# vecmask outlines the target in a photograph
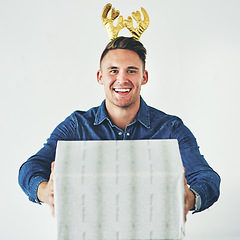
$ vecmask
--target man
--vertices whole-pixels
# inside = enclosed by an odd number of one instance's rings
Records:
[[[133,38],[119,37],[109,43],[102,54],[100,61],[100,69],[97,73],[97,77],[98,83],[104,86],[106,99],[99,107],[93,108],[86,112],[80,111],[76,111],[57,126],[44,146],[38,153],[27,160],[21,167],[19,173],[19,183],[20,185],[31,201],[39,203],[44,202],[50,205],[54,215],[54,194],[53,185],[54,163],[57,140],[123,140],[146,139],[177,139],[179,144],[180,151],[185,171],[185,220],[188,211],[193,210],[199,212],[211,206],[219,198],[219,192],[220,178],[216,172],[215,173],[200,153],[194,136],[178,117],[174,116],[168,115],[158,110],[148,106],[140,96],[141,86],[148,82],[148,73],[145,69],[146,50],[142,44]]]

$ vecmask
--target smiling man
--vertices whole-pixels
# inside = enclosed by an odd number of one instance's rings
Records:
[[[44,202],[50,205],[54,215],[54,198],[53,181],[55,153],[58,140],[65,140],[69,141],[74,140],[125,140],[148,139],[177,139],[179,144],[182,161],[185,168],[185,218],[189,210],[196,212],[200,212],[211,206],[219,198],[219,193],[220,177],[209,165],[200,153],[196,140],[190,130],[185,126],[180,118],[166,114],[161,111],[147,105],[140,95],[141,86],[148,82],[148,73],[145,69],[146,50],[141,42],[137,41],[133,38],[119,37],[110,42],[106,47],[102,54],[100,61],[100,69],[97,73],[97,77],[98,83],[104,86],[105,94],[106,98],[99,107],[92,108],[86,112],[82,111],[75,111],[61,123],[54,130],[44,147],[26,161],[21,167],[19,173],[19,183],[20,185],[31,201],[39,203]]]
[[[125,49],[115,49],[108,52],[101,61],[100,69],[97,73],[97,79],[100,84],[104,86],[106,98],[105,104],[109,115],[114,124],[115,124],[123,130],[125,130],[126,126],[131,123],[134,119],[139,109],[140,105],[140,94],[141,86],[147,83],[148,79],[148,72],[144,69],[144,65],[137,53],[131,50]]]

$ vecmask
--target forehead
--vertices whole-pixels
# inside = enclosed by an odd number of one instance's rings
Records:
[[[104,57],[101,65],[104,67],[108,67],[109,65],[124,66],[128,66],[128,65],[141,67],[143,64],[142,60],[140,58],[136,52],[126,49],[111,49],[113,50],[109,50],[108,52]]]

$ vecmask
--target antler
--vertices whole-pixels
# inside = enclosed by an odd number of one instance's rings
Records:
[[[121,13],[117,10],[116,12],[115,8],[112,8],[112,6],[110,3],[104,6],[102,13],[102,22],[105,27],[106,28],[108,33],[111,40],[117,37],[118,34],[121,29],[124,28],[123,19],[123,17],[118,15]],[[118,26],[114,27],[113,22],[118,16],[119,16],[118,20],[117,25]],[[110,11],[110,18],[107,17],[107,16]]]
[[[132,11],[132,17],[128,17],[125,21],[124,19],[124,24],[129,31],[131,32],[132,36],[133,37],[137,40],[139,40],[139,39],[142,34],[147,28],[149,24],[149,17],[145,9],[143,8],[141,8],[142,14],[143,12],[144,19],[142,22],[141,17],[141,13],[139,11],[133,12]],[[138,25],[135,29],[133,26],[133,22],[132,18],[133,17],[134,18]]]

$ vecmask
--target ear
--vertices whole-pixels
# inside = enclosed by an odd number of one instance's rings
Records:
[[[103,85],[102,75],[101,70],[98,70],[97,73],[97,82],[101,85]]]
[[[148,81],[148,71],[146,70],[144,70],[142,84],[140,85],[145,85]]]

